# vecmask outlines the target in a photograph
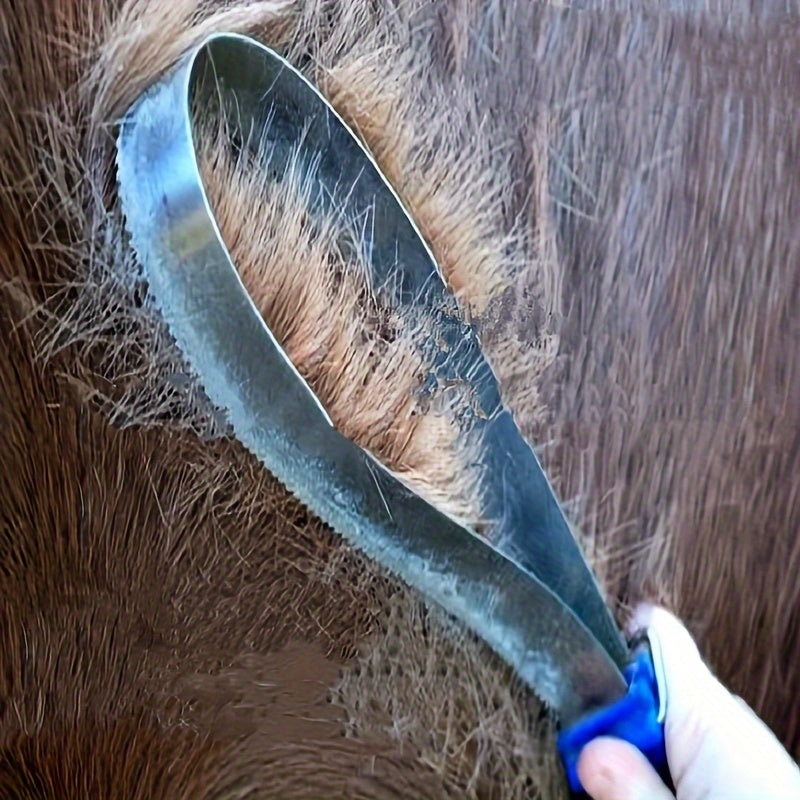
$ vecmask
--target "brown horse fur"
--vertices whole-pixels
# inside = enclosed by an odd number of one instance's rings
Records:
[[[216,221],[242,279],[265,320],[295,366],[319,398],[337,429],[379,459],[406,483],[450,515],[477,528],[482,518],[472,439],[459,426],[452,410],[456,402],[470,403],[458,387],[443,387],[431,396],[419,392],[426,373],[426,363],[418,341],[421,333],[413,329],[371,283],[369,267],[363,259],[362,232],[332,215],[311,215],[309,206],[314,184],[302,175],[296,161],[285,165],[280,179],[271,179],[248,149],[235,156],[226,126],[198,125],[196,135],[199,167]]]
[[[151,306],[121,224],[113,168],[115,123],[128,104],[187,48],[214,30],[245,30],[284,52],[317,82],[366,141],[416,217],[468,313],[478,318],[509,402],[555,479],[610,596],[620,609],[642,596],[666,601],[689,621],[713,667],[771,724],[796,757],[800,752],[800,592],[796,578],[800,557],[800,386],[794,349],[800,336],[800,240],[793,157],[800,144],[797,8],[660,9],[643,0],[572,9],[543,2],[309,0],[295,3],[198,0],[0,0],[0,271],[2,278],[0,381],[4,468],[0,475],[0,795],[11,797],[236,797],[401,796],[558,797],[564,793],[548,716],[489,651],[354,552],[304,510],[226,432],[224,416],[204,399]],[[238,180],[220,200],[239,203],[248,188]]]

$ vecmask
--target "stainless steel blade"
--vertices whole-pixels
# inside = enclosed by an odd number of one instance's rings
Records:
[[[592,707],[609,704],[627,689],[618,667],[627,653],[535,457],[500,402],[495,379],[481,354],[473,329],[459,323],[454,301],[444,290],[431,256],[398,200],[360,144],[311,86],[275,53],[245,37],[223,34],[208,39],[134,105],[120,127],[118,160],[120,194],[132,243],[144,268],[151,291],[171,331],[213,402],[226,409],[237,437],[305,504],[369,555],[476,631],[567,723]],[[202,186],[195,155],[190,110],[191,102],[213,102],[223,91],[235,97],[236,116],[231,121],[246,139],[275,140],[278,148],[302,131],[305,142],[312,142],[323,187],[320,202],[347,206],[355,216],[370,215],[375,263],[402,263],[400,291],[410,305],[437,303],[443,317],[452,318],[450,355],[436,366],[440,374],[470,365],[469,379],[478,387],[495,443],[488,458],[503,484],[530,464],[528,485],[496,495],[498,515],[524,515],[514,523],[530,535],[525,547],[504,540],[491,545],[426,503],[331,425],[322,407],[277,343],[245,290],[221,238]],[[527,492],[528,514],[509,492]]]
[[[464,323],[453,295],[447,290],[434,258],[410,216],[365,149],[316,89],[285,61],[266,48],[246,47],[236,37],[218,37],[201,48],[188,71],[188,89],[196,102],[227,114],[230,127],[240,133],[242,142],[268,154],[278,176],[289,160],[304,156],[319,190],[314,200],[320,209],[345,216],[368,233],[365,257],[371,267],[373,285],[384,288],[404,314],[435,323],[426,340],[432,367],[428,385],[468,385],[474,403],[462,409],[461,420],[480,443],[481,507],[486,524],[482,532],[500,549],[532,571],[577,614],[620,666],[628,653],[560,506],[535,455],[502,402],[497,380],[484,356],[474,326]]]

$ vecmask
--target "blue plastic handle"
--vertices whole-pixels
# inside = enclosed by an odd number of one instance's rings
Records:
[[[599,736],[611,736],[625,740],[639,749],[662,776],[668,777],[664,733],[658,682],[651,648],[645,643],[635,650],[633,659],[623,672],[629,687],[626,695],[615,703],[583,718],[571,726],[560,731],[557,742],[559,752],[566,769],[569,784],[574,793],[583,791],[577,772],[577,764],[580,753],[584,746]]]

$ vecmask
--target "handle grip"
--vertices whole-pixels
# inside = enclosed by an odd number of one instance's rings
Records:
[[[565,767],[570,788],[576,793],[583,791],[577,772],[577,764],[580,753],[584,746],[599,736],[611,736],[625,740],[639,749],[667,783],[671,783],[667,767],[664,732],[665,688],[660,677],[661,662],[658,647],[652,648],[646,639],[634,651],[632,660],[622,672],[629,686],[627,694],[615,703],[590,714],[560,731],[557,741],[558,750]]]

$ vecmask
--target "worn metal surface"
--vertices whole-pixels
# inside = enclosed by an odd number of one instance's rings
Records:
[[[237,437],[302,501],[358,547],[472,628],[567,722],[594,707],[616,700],[627,689],[619,667],[628,653],[536,457],[501,402],[497,382],[482,353],[474,329],[463,323],[424,240],[368,154],[318,92],[276,53],[242,36],[222,34],[207,40],[137,102],[124,119],[119,136],[118,177],[128,227],[157,305],[211,400],[226,410]],[[194,150],[191,104],[211,104],[225,114],[240,143],[267,155],[266,169],[292,158],[303,159],[318,188],[312,202],[341,214],[365,231],[374,284],[391,293],[406,315],[435,313],[431,381],[456,380],[470,384],[479,402],[466,424],[480,436],[483,473],[482,495],[491,544],[430,506],[398,481],[375,460],[333,428],[322,406],[278,345],[244,287],[222,241],[202,186]]]

